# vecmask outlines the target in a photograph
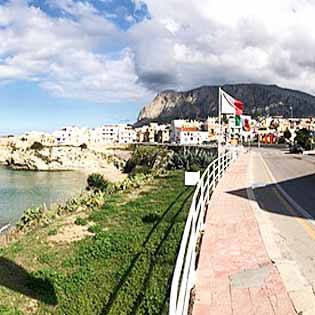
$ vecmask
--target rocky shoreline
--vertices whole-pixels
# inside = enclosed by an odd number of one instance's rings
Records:
[[[18,171],[41,171],[48,172],[71,171],[78,171],[87,176],[93,173],[100,173],[108,180],[112,182],[118,182],[124,180],[127,176],[123,171],[124,166],[131,155],[131,151],[126,150],[126,147],[102,148],[98,148],[97,150],[72,146],[49,146],[39,149],[8,147],[0,146],[0,167],[6,168]]]

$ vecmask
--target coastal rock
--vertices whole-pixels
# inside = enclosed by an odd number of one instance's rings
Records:
[[[10,149],[9,147],[3,147],[5,146],[1,147],[0,145],[0,164],[5,164],[8,159],[10,155],[11,150]]]
[[[98,171],[105,170],[109,171],[112,169],[119,169],[123,163],[123,159],[110,150],[106,153],[93,151],[88,149],[82,149],[78,147],[71,147],[53,146],[51,147],[45,147],[40,150],[36,150],[28,148],[22,149],[12,148],[6,160],[6,165],[10,168],[15,169],[26,170],[49,171],[73,170],[94,171]]]
[[[281,115],[287,118],[291,116],[291,106],[294,117],[307,117],[315,115],[315,97],[309,94],[298,91],[286,89],[274,85],[252,84],[235,84],[221,86],[224,90],[245,103],[245,113],[252,115],[254,117],[271,115],[274,116]],[[218,100],[218,86],[204,86],[185,92],[178,92],[170,90],[159,93],[150,104],[142,109],[139,114],[137,123],[134,126],[140,126],[151,122],[168,123],[174,119],[198,119],[203,120],[210,116],[217,116]]]

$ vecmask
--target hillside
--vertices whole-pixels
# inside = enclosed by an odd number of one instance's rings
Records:
[[[315,116],[315,97],[309,94],[299,91],[282,88],[275,85],[249,84],[236,84],[234,85],[224,85],[223,89],[236,98],[241,99],[245,104],[245,112],[255,117],[263,115],[282,115],[287,118],[291,115],[290,108],[292,105],[294,117],[302,117]],[[178,92],[171,90],[164,91],[158,94],[151,103],[140,111],[136,125],[142,125],[151,121],[162,122],[169,122],[173,119],[182,118],[186,118],[205,119],[209,116],[217,115],[218,93],[218,86],[205,86],[184,92]]]

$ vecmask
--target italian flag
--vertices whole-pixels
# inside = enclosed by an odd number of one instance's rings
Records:
[[[235,120],[236,126],[240,126],[241,120],[240,116],[243,114],[244,108],[244,104],[243,102],[239,100],[234,98],[220,88],[219,93],[221,94],[219,95],[221,102],[221,113],[224,114],[231,114],[235,115]]]

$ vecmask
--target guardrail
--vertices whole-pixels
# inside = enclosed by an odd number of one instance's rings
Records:
[[[204,223],[206,211],[210,199],[210,195],[213,191],[225,171],[230,165],[232,161],[236,159],[239,154],[239,150],[237,149],[226,153],[214,160],[206,169],[196,187],[193,197],[192,202],[185,226],[172,280],[170,298],[169,315],[187,315],[188,313],[191,291],[194,286],[195,278],[198,238],[199,240]]]

